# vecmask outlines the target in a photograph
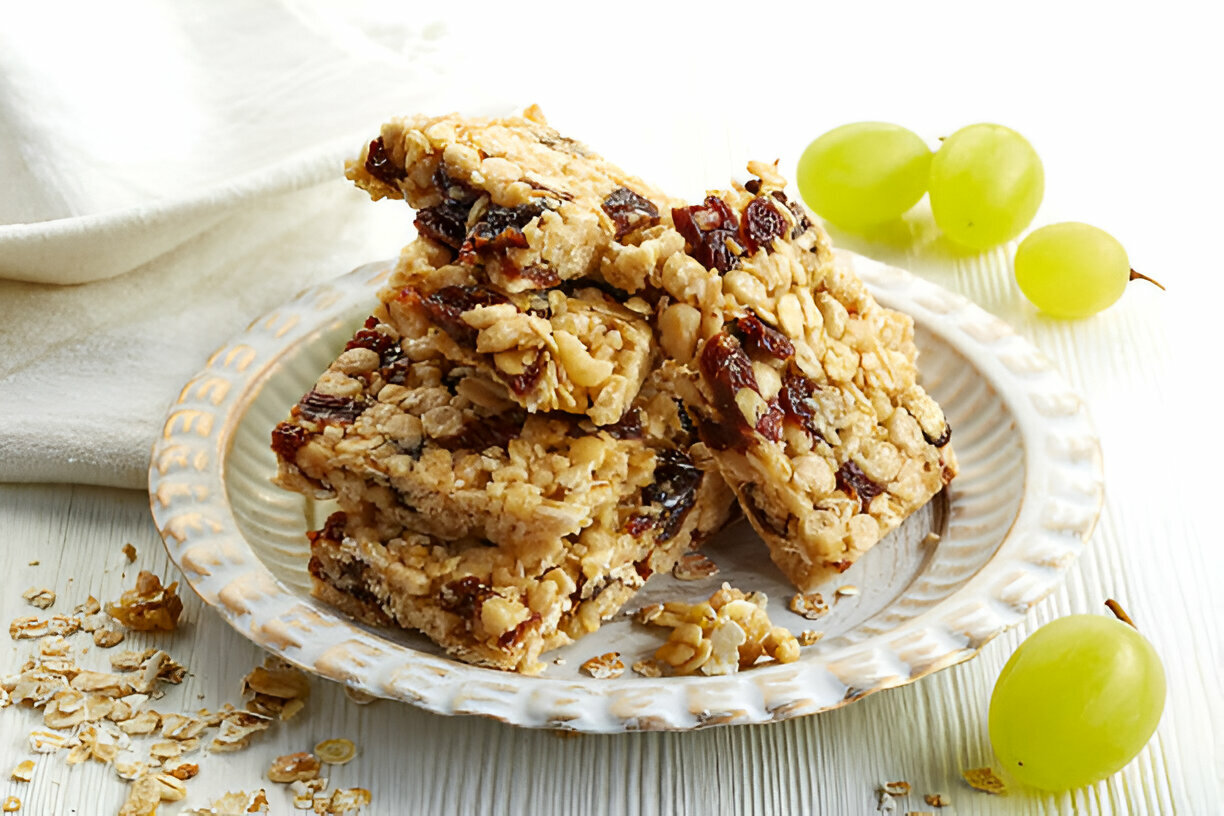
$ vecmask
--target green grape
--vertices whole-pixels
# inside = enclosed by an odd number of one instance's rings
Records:
[[[989,711],[989,733],[995,752],[1005,769],[1020,781],[1055,792],[1091,784],[1120,770],[1144,747],[1157,726],[1165,702],[1165,676],[1160,659],[1150,643],[1131,626],[1101,615],[1073,615],[1056,620],[1038,629],[1015,652],[1004,667],[993,690]]]
[[[1019,134],[1009,128],[993,124],[975,124],[958,130],[944,141],[931,162],[929,188],[932,211],[937,225],[952,240],[971,248],[986,249],[1006,242],[1019,235],[1035,216],[1043,197],[1044,179],[1042,163],[1032,146]]]
[[[1043,227],[1029,234],[1017,248],[1014,264],[1016,280],[1025,296],[1036,306],[1052,316],[1063,318],[1080,318],[1092,315],[1108,307],[1119,298],[1131,277],[1128,255],[1122,245],[1106,232],[1086,224],[1075,222],[1064,222]]]
[[[922,139],[911,131],[896,125],[877,122],[861,122],[841,126],[821,135],[806,148],[798,163],[797,182],[801,195],[812,210],[829,221],[848,230],[857,231],[897,218],[914,205],[925,194],[932,152]]]

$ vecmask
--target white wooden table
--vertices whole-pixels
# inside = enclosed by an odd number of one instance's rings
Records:
[[[559,124],[642,174],[691,196],[738,170],[749,156],[780,157],[786,171],[809,138],[842,122],[875,117],[899,121],[932,138],[973,121],[998,120],[1029,135],[1046,161],[1047,197],[1037,223],[1076,219],[1100,224],[1125,241],[1134,264],[1170,286],[1168,294],[1135,285],[1115,307],[1093,320],[1063,324],[1039,316],[1024,302],[1009,275],[1010,248],[962,257],[932,238],[918,216],[907,240],[870,244],[835,233],[840,244],[917,272],[976,301],[1016,327],[1051,357],[1090,405],[1104,449],[1107,499],[1098,530],[1064,584],[1024,622],[965,664],[830,713],[767,726],[715,728],[693,733],[563,737],[471,718],[443,718],[392,702],[358,706],[335,687],[318,681],[306,711],[241,753],[207,758],[186,802],[195,807],[227,790],[269,788],[276,814],[291,812],[281,788],[262,779],[270,758],[340,735],[358,743],[358,757],[332,774],[333,784],[371,789],[374,813],[680,813],[873,814],[878,783],[906,779],[916,792],[895,811],[924,810],[921,793],[942,793],[955,814],[1211,814],[1224,809],[1224,652],[1218,584],[1224,575],[1218,530],[1220,393],[1218,199],[1224,179],[1212,116],[1221,68],[1208,27],[1176,3],[1138,13],[1081,9],[1064,3],[992,16],[978,6],[805,9],[780,27],[737,25],[735,18],[657,10],[658,24],[644,27],[612,19],[576,40],[558,37],[560,23],[537,22],[553,63],[611,53],[627,38],[676,72],[668,93],[636,97],[633,82],[612,102],[582,92],[611,79],[579,71],[530,91]],[[1050,796],[1015,785],[1005,798],[974,792],[960,781],[960,770],[993,763],[984,714],[995,677],[1012,650],[1039,624],[1072,612],[1102,612],[1106,597],[1120,599],[1164,658],[1170,691],[1163,721],[1149,746],[1119,775],[1088,789]],[[0,621],[31,612],[19,593],[34,585],[54,588],[62,612],[86,598],[114,599],[141,567],[174,578],[141,492],[66,485],[2,485],[0,489],[0,562],[6,569]],[[157,705],[163,711],[238,702],[239,679],[260,660],[259,651],[187,591],[183,625],[175,634],[128,640],[162,644],[192,672]],[[32,710],[0,710],[0,796],[19,795],[24,815],[115,813],[127,787],[98,762],[67,768],[58,757],[41,756],[33,783],[6,781],[39,717]],[[717,43],[719,47],[767,45],[769,54],[747,51],[720,69],[730,85],[686,83]],[[0,637],[0,674],[17,669],[32,646]],[[769,114],[750,121],[729,121],[754,102]],[[128,541],[139,551],[129,566],[120,549]]]

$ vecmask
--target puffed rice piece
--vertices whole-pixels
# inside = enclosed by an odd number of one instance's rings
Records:
[[[720,571],[716,563],[702,553],[694,552],[684,554],[677,562],[672,571],[673,576],[678,580],[685,581],[701,580],[717,576]]]
[[[20,762],[15,766],[11,773],[11,779],[15,781],[26,782],[30,782],[33,778],[35,768],[35,764],[34,760],[27,759]]]

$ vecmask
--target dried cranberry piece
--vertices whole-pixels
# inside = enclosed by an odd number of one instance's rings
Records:
[[[653,574],[653,570],[650,565],[650,559],[654,552],[653,548],[646,557],[634,563],[634,567],[635,571],[643,581],[647,580]],[[639,534],[634,533],[635,536]]]
[[[497,642],[500,648],[506,649],[511,648],[519,644],[529,629],[536,625],[542,619],[538,613],[532,612],[529,617],[515,626],[500,635]]]
[[[782,426],[784,414],[776,399],[768,402],[769,409],[757,422],[755,429],[758,434],[772,441],[780,441],[782,437]]]
[[[343,511],[336,511],[328,516],[322,528],[317,531],[308,531],[306,534],[310,542],[314,543],[317,539],[322,538],[328,541],[339,542],[343,539],[343,532],[347,517]]]
[[[540,379],[543,373],[545,362],[545,355],[541,352],[532,363],[527,366],[522,373],[515,375],[502,375],[504,380],[516,395],[521,396],[532,390]]]
[[[561,280],[556,271],[546,266],[533,264],[520,271],[520,276],[536,284],[536,288],[551,288],[560,284]]]
[[[656,526],[661,528],[656,540],[660,542],[668,540],[676,534],[694,503],[703,475],[683,451],[674,449],[656,452],[655,481],[642,490],[642,502],[659,508],[657,514],[635,514],[628,521],[626,529],[631,535],[638,536]]]
[[[271,447],[278,457],[288,462],[294,462],[296,454],[309,438],[306,430],[300,426],[287,422],[281,422],[273,429]]]
[[[616,227],[615,240],[619,241],[626,235],[637,229],[658,224],[661,217],[657,208],[650,200],[625,187],[619,187],[610,193],[601,205],[603,210],[612,220]]]
[[[827,442],[815,422],[815,411],[811,398],[818,386],[801,373],[790,369],[784,377],[778,397],[779,404],[785,416],[796,422],[814,439]]]
[[[394,164],[386,151],[384,139],[380,136],[370,143],[364,167],[368,173],[386,184],[393,186],[406,175],[404,169]]]
[[[641,412],[637,407],[629,409],[616,423],[604,426],[600,429],[617,439],[641,439],[642,433]]]
[[[489,587],[476,576],[468,576],[443,585],[439,594],[439,604],[445,610],[465,618],[473,618],[478,614],[483,603],[494,594]]]
[[[679,423],[685,434],[691,437],[696,432],[696,428],[691,416],[686,409],[682,401],[678,399],[674,399],[677,408]]]
[[[357,401],[351,398],[323,394],[311,389],[299,402],[298,406],[301,416],[317,422],[336,422],[344,424],[352,423],[365,410],[365,401]]]
[[[475,343],[477,331],[462,320],[462,313],[478,307],[494,305],[510,302],[506,296],[488,287],[477,285],[444,287],[429,295],[422,297],[418,290],[410,287],[401,292],[401,299],[418,302],[428,315],[431,321],[458,342],[470,345]]]
[[[945,425],[943,431],[936,439],[923,432],[923,437],[927,443],[937,448],[945,446],[950,440],[952,433],[951,426],[945,420]]]
[[[544,212],[545,208],[542,204],[522,204],[511,208],[496,206],[489,206],[468,233],[459,250],[459,260],[463,263],[471,264],[477,262],[477,251],[485,249],[494,250],[513,248],[524,248],[529,245],[523,230],[534,219]]]
[[[733,212],[722,199],[711,195],[706,198],[704,204],[672,209],[673,221],[678,232],[685,238],[690,255],[708,269],[713,269],[724,273],[739,265],[739,256],[728,247],[729,241],[739,246],[739,224]]]
[[[413,224],[421,235],[457,250],[463,246],[467,233],[467,219],[471,205],[456,200],[446,199],[440,205],[419,210]]]
[[[450,176],[445,163],[440,162],[431,179],[433,185],[443,199],[466,203],[472,203],[478,196],[477,192],[465,183]]]
[[[379,354],[382,365],[387,365],[394,359],[398,358],[400,350],[397,340],[392,336],[376,330],[378,319],[372,316],[366,320],[362,329],[357,331],[352,339],[345,346],[345,351],[357,348],[363,348],[371,350]]]
[[[855,495],[860,501],[862,512],[867,512],[872,499],[884,492],[884,488],[870,479],[855,462],[848,460],[840,466],[836,474],[837,487],[841,490]]]
[[[435,440],[436,444],[450,451],[461,450],[481,452],[491,448],[506,448],[510,440],[520,435],[526,416],[520,411],[509,411],[502,414],[485,418],[480,422],[468,424],[456,435]]]
[[[794,345],[781,331],[769,326],[762,321],[754,313],[750,313],[746,316],[737,319],[736,326],[738,332],[743,336],[745,343],[750,350],[782,360],[790,359],[795,353]]]
[[[748,192],[753,195],[759,194],[762,184],[762,180],[759,178],[753,178],[744,183],[744,189]]]
[[[758,393],[759,389],[749,358],[737,338],[722,331],[706,342],[699,359],[699,367],[713,394],[713,404],[722,421],[718,422],[702,421],[701,426],[701,437],[714,448],[721,450],[746,445],[753,429],[748,425],[735,399],[736,395],[741,389],[749,388]]]
[[[773,251],[774,240],[785,233],[788,225],[787,220],[765,197],[758,197],[749,202],[744,211],[741,227],[741,238],[748,252],[755,252],[758,247],[765,246],[768,250]]]
[[[802,206],[794,202],[790,201],[783,191],[779,190],[775,190],[770,194],[776,199],[787,207],[791,211],[795,218],[796,224],[791,233],[790,237],[792,240],[796,238],[811,227],[811,222]]]

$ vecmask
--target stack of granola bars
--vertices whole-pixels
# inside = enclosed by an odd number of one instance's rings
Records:
[[[915,381],[915,349],[910,318],[879,306],[854,275],[834,265],[827,237],[787,195],[773,165],[749,164],[752,179],[686,207],[548,127],[535,108],[507,119],[413,118],[391,121],[348,168],[348,176],[374,198],[404,199],[414,212],[418,237],[408,245],[363,327],[273,434],[281,485],[310,495],[335,497],[341,509],[309,538],[316,595],[363,620],[418,629],[460,660],[529,673],[541,670],[540,654],[598,628],[646,581],[720,529],[736,500],[783,571],[804,592],[837,574],[941,489],[956,472],[943,413]]]

